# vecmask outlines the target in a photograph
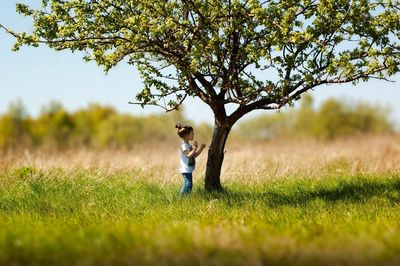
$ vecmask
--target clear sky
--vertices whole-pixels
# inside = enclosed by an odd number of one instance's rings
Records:
[[[24,103],[31,115],[38,115],[41,107],[53,100],[60,101],[69,111],[84,107],[93,102],[111,105],[120,111],[135,114],[163,113],[163,111],[155,107],[146,107],[144,111],[140,106],[129,105],[127,101],[134,100],[135,95],[143,85],[134,67],[125,64],[121,64],[110,71],[107,75],[94,62],[86,63],[82,60],[82,54],[67,51],[57,52],[44,46],[38,48],[24,47],[18,52],[11,51],[14,40],[0,28],[0,113],[6,111],[10,102],[19,99]],[[393,83],[375,80],[371,80],[367,83],[361,83],[355,86],[347,84],[325,86],[317,88],[312,93],[317,104],[328,98],[332,97],[356,102],[365,101],[391,107],[393,111],[393,119],[400,125],[400,75],[391,78],[397,82]],[[15,3],[20,2],[26,3],[34,7],[40,6],[41,0],[0,0],[0,23],[19,31],[32,31],[32,24],[30,20],[15,13]],[[201,121],[212,122],[212,112],[197,99],[188,99],[184,106],[185,113],[188,118],[195,121]],[[262,114],[262,111],[256,113]]]

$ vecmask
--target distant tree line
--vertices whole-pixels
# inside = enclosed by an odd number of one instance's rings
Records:
[[[173,127],[177,121],[191,123],[182,116],[183,111],[176,111],[165,114],[156,114],[145,116],[138,116],[117,112],[113,107],[94,104],[70,113],[59,102],[53,102],[43,107],[38,117],[31,117],[21,101],[17,101],[10,104],[7,112],[0,116],[0,150],[10,150],[24,148],[38,148],[50,150],[57,150],[76,147],[100,149],[105,148],[121,148],[130,149],[137,145],[155,143],[180,141]],[[196,136],[208,136],[211,129],[206,125],[197,125],[196,130]]]
[[[193,123],[184,117],[182,110],[163,114],[157,114],[142,116],[120,113],[112,107],[92,104],[84,108],[69,113],[59,102],[52,102],[45,106],[37,117],[30,116],[21,100],[10,103],[8,110],[0,116],[0,150],[9,150],[25,148],[38,148],[52,150],[57,150],[77,147],[81,148],[102,149],[107,148],[130,149],[137,145],[167,143],[175,143],[180,140],[176,134],[174,126],[177,121],[193,125]],[[260,116],[248,119],[238,125],[233,131],[232,141],[260,141],[277,138],[316,138],[324,140],[328,140],[362,134],[372,134],[391,133],[395,132],[395,124],[389,119],[390,109],[366,103],[356,103],[344,102],[334,99],[325,100],[317,109],[314,105],[311,96],[305,96],[299,107],[288,110]],[[195,125],[196,138],[208,143],[211,139],[212,129],[210,125],[204,123]]]
[[[322,140],[330,140],[357,135],[370,134],[390,134],[396,132],[396,125],[390,118],[390,108],[363,102],[359,102],[341,101],[337,99],[329,99],[321,103],[318,108],[314,106],[313,99],[310,95],[305,95],[297,108],[293,108],[287,111],[283,111],[272,114],[260,116],[246,121],[240,124],[235,132],[236,139],[244,139],[255,140],[279,138],[316,138]]]

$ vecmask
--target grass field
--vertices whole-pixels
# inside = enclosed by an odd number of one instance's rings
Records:
[[[0,169],[0,265],[400,265],[400,163],[399,137],[386,137],[341,141],[329,144],[317,143],[270,143],[240,147],[228,144],[222,180],[226,190],[221,194],[204,194],[202,182],[205,156],[199,157],[199,167],[195,176],[195,187],[191,196],[182,200],[177,197],[181,179],[176,171],[177,163],[176,153],[166,148],[163,153],[155,153],[156,149],[99,153],[76,151],[64,154],[40,154],[26,151],[20,154],[3,154]]]

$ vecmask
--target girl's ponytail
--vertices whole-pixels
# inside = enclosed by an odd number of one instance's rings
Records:
[[[186,135],[193,131],[193,128],[192,127],[187,125],[183,126],[181,125],[183,124],[177,123],[176,122],[175,128],[179,129],[178,130],[177,134],[182,138]]]
[[[182,129],[182,125],[180,123],[176,123],[175,128],[179,129],[178,130]]]

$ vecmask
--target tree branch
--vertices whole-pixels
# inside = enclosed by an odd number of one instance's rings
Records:
[[[133,102],[129,101],[128,104],[137,105],[141,105],[143,108],[143,104],[144,105],[156,106],[159,107],[163,109],[167,112],[170,112],[174,110],[178,110],[180,105],[183,103],[187,96],[187,94],[184,95],[184,96],[174,107],[170,108],[167,107],[166,104],[162,105],[157,103],[157,101],[147,103]],[[159,100],[162,98],[158,99]]]
[[[0,23],[0,28],[2,28],[9,34],[13,36],[18,39],[21,38],[18,34],[13,31],[10,30],[1,24]]]

